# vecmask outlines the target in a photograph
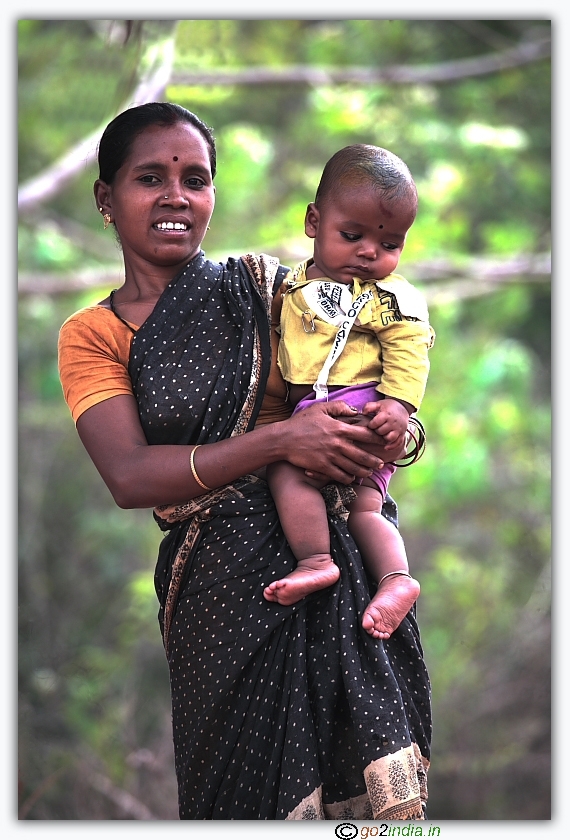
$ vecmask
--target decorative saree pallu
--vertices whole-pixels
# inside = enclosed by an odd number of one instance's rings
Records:
[[[361,628],[361,614],[372,596],[361,559],[346,526],[346,504],[353,490],[330,485],[323,491],[329,512],[332,554],[342,573],[337,584],[288,607],[264,600],[263,587],[294,569],[296,562],[286,542],[266,483],[251,475],[181,505],[156,508],[155,519],[166,533],[160,548],[155,580],[160,606],[159,618],[170,668],[175,756],[181,820],[423,819],[431,731],[430,690],[413,610],[388,642],[373,639]],[[269,257],[233,259],[225,265],[210,263],[200,253],[165,290],[154,311],[133,338],[130,372],[148,443],[203,444],[251,430],[259,410],[270,365],[269,307],[272,293],[284,278],[285,270]]]

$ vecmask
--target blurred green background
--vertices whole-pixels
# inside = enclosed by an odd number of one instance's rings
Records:
[[[105,234],[92,196],[94,144],[105,123],[130,104],[150,98],[177,101],[214,127],[218,145],[217,206],[204,248],[213,259],[252,250],[276,254],[288,266],[311,253],[302,229],[305,207],[312,200],[323,165],[335,150],[358,141],[390,148],[407,162],[419,188],[420,206],[399,270],[426,293],[436,337],[427,394],[419,415],[428,430],[428,451],[419,463],[396,474],[392,483],[411,566],[423,587],[417,611],[433,688],[434,728],[429,820],[544,820],[550,818],[550,95],[549,20],[285,20],[20,20],[18,30],[19,297],[19,816],[25,820],[176,820],[177,810],[171,742],[168,673],[158,629],[152,576],[160,534],[149,511],[119,511],[81,446],[62,396],[55,355],[59,326],[72,311],[101,299],[122,280],[120,254],[110,229]]]

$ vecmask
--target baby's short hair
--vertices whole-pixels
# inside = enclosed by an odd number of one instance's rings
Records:
[[[325,165],[315,197],[315,204],[318,205],[347,187],[370,185],[389,200],[405,200],[417,207],[417,190],[409,169],[403,161],[390,151],[373,145],[363,144],[355,144],[343,148],[334,154]]]

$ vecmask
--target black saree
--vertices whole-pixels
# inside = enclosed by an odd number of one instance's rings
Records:
[[[387,643],[372,638],[362,630],[360,620],[371,593],[358,551],[348,532],[343,502],[352,491],[330,485],[326,492],[333,555],[342,573],[336,585],[287,608],[263,599],[263,587],[296,567],[284,537],[266,483],[253,476],[247,476],[181,506],[157,508],[154,516],[164,532],[154,579],[160,604],[159,618],[170,668],[175,756],[181,820],[423,819],[431,734],[430,687],[413,610]],[[150,317],[134,336],[129,369],[148,443],[201,444],[245,432],[254,426],[270,365],[268,313],[273,287],[279,285],[286,271],[269,257],[229,260],[226,265],[210,263],[201,253],[169,284]]]

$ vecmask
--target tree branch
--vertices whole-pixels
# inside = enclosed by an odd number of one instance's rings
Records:
[[[293,65],[284,67],[257,67],[238,70],[214,70],[210,71],[180,70],[173,72],[170,84],[187,85],[237,85],[292,84],[327,85],[343,83],[374,84],[381,82],[399,84],[441,83],[498,72],[549,57],[551,52],[551,43],[549,38],[521,43],[513,48],[478,57],[427,65],[395,65],[387,67],[332,67]]]
[[[551,254],[531,254],[516,256],[505,260],[494,260],[486,258],[473,258],[460,264],[447,260],[439,260],[421,263],[408,263],[403,270],[406,276],[414,283],[423,287],[422,291],[429,302],[441,303],[445,300],[475,297],[493,292],[502,285],[517,283],[550,283],[551,273]],[[124,275],[122,263],[117,265],[66,276],[46,273],[29,273],[20,275],[18,286],[18,296],[70,294],[85,290],[119,286],[123,283]],[[224,260],[222,256],[216,255],[213,261]]]
[[[95,290],[109,287],[116,288],[124,283],[124,267],[119,263],[115,266],[111,266],[75,273],[71,275],[67,275],[52,273],[26,273],[20,274],[18,282],[18,296],[37,295],[55,296],[63,294],[75,293],[91,289]]]
[[[464,266],[454,269],[450,261],[443,261],[406,266],[406,275],[412,282],[428,284],[422,289],[428,303],[432,306],[442,305],[449,302],[485,296],[508,284],[535,283],[551,282],[551,254],[546,254],[517,255],[504,261],[493,260],[486,258],[473,258]]]
[[[528,279],[540,281],[549,281],[551,276],[551,253],[538,254],[521,254],[508,257],[504,259],[484,257],[475,257],[467,258],[465,262],[454,261],[450,259],[442,259],[406,264],[402,271],[415,282],[430,284],[439,281],[466,280],[486,282],[499,282]]]
[[[158,68],[141,81],[131,101],[123,107],[159,99],[168,84],[207,85],[309,84],[314,86],[345,83],[374,84],[381,82],[396,84],[443,83],[468,77],[489,74],[550,57],[550,40],[546,39],[524,42],[513,48],[479,57],[429,65],[397,65],[381,68],[357,67],[330,68],[315,66],[258,67],[240,70],[190,71],[172,71],[175,39],[171,38],[166,44],[163,59]],[[92,163],[96,155],[96,145],[105,126],[103,125],[72,149],[68,153],[38,176],[23,184],[18,191],[18,210],[24,213],[57,194],[80,171]]]
[[[128,816],[136,820],[152,821],[158,819],[143,803],[126,791],[116,786],[104,775],[97,773],[93,773],[89,776],[88,780],[92,787],[107,797],[113,802]]]

